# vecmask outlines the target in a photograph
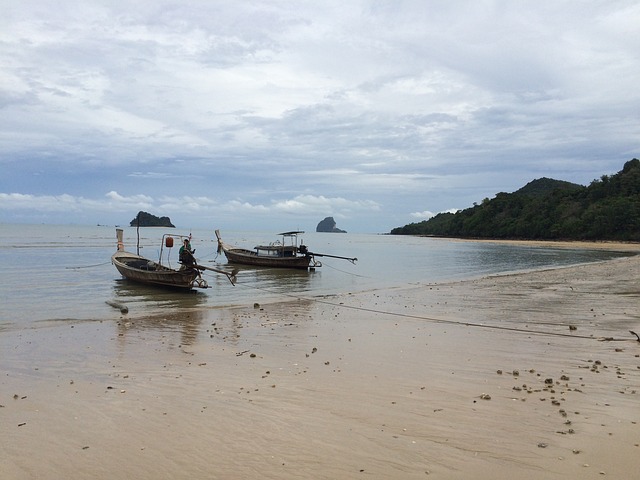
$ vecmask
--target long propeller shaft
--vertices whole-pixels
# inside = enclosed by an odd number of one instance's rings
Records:
[[[317,253],[309,252],[308,251],[309,255],[321,257],[326,257],[330,258],[343,259],[348,261],[354,264],[358,259],[355,257],[348,257],[338,256],[327,254],[323,254]]]

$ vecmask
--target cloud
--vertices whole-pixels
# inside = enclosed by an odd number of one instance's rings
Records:
[[[410,217],[420,220],[427,220],[435,216],[440,213],[455,213],[459,211],[459,209],[449,209],[444,211],[436,213],[427,210],[420,212],[414,212],[410,213]]]
[[[88,202],[84,199],[65,194],[53,196],[39,196],[27,194],[11,193],[12,194],[0,193],[0,210],[10,211],[11,210],[37,210],[47,212],[67,212],[81,209],[83,206],[87,206]]]
[[[362,201],[354,201],[339,197],[335,198],[330,198],[322,196],[304,195],[299,195],[294,198],[285,200],[273,201],[272,206],[274,209],[288,213],[311,214],[330,214],[333,212],[350,212],[373,211],[377,211],[381,208],[376,202],[368,200]]]
[[[344,218],[363,212],[376,212],[381,208],[376,202],[364,200],[360,201],[309,195],[300,195],[292,198],[274,199],[265,204],[255,204],[246,201],[234,200],[222,202],[211,197],[169,196],[152,197],[147,195],[124,196],[115,191],[111,191],[104,195],[104,200],[73,196],[66,194],[55,196],[44,196],[0,193],[0,210],[10,211],[19,210],[45,211],[66,214],[80,211],[94,215],[115,211],[126,212],[128,216],[142,210],[161,215],[179,215],[185,218],[191,218],[195,216],[212,217],[219,215],[229,215],[242,216],[259,214],[263,216],[284,214],[290,216],[309,217],[313,218],[325,215],[333,215]]]
[[[432,212],[427,210],[424,211],[420,212],[413,212],[409,215],[412,217],[419,220],[426,220],[436,215]]]
[[[421,215],[468,206],[499,191],[512,191],[541,176],[586,184],[604,174],[616,173],[628,159],[638,156],[640,93],[636,84],[640,74],[639,5],[632,2],[478,2],[371,1],[296,3],[237,1],[231,3],[160,0],[155,2],[85,1],[80,4],[27,0],[3,5],[3,41],[0,47],[0,148],[2,221],[44,221],[36,205],[42,203],[47,212],[73,208],[79,222],[98,212],[114,219],[124,211],[158,208],[194,221],[217,218],[236,223],[240,211],[250,227],[272,215],[284,222],[297,215],[302,223],[326,212],[358,223],[344,226],[350,231],[373,228],[380,232]],[[119,196],[98,197],[96,192],[117,192]]]

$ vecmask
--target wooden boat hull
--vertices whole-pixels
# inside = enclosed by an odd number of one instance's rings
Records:
[[[200,276],[199,271],[193,268],[188,268],[177,270],[172,269],[147,259],[141,256],[124,251],[118,251],[112,255],[112,262],[121,275],[126,279],[140,283],[159,286],[183,289],[191,289],[196,281]]]
[[[311,260],[311,256],[299,256],[283,257],[258,255],[256,252],[244,249],[229,249],[225,248],[223,251],[229,263],[256,266],[279,268],[308,269]]]

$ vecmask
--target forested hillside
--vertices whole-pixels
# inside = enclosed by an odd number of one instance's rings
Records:
[[[455,213],[441,213],[428,220],[392,229],[391,234],[442,236],[466,238],[597,240],[640,241],[640,160],[634,158],[626,163],[621,171],[611,176],[604,175],[586,187],[562,181],[545,178],[533,181],[514,193],[498,193],[492,200],[486,199],[480,204]]]

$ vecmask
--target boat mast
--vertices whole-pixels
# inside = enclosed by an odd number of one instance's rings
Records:
[[[140,212],[138,212],[137,219],[136,218],[137,230],[137,255],[141,254],[140,253],[139,251],[140,247],[140,238],[139,234],[140,222]]]
[[[117,228],[116,230],[117,246],[117,250],[120,251],[124,251],[123,236],[123,229]]]

